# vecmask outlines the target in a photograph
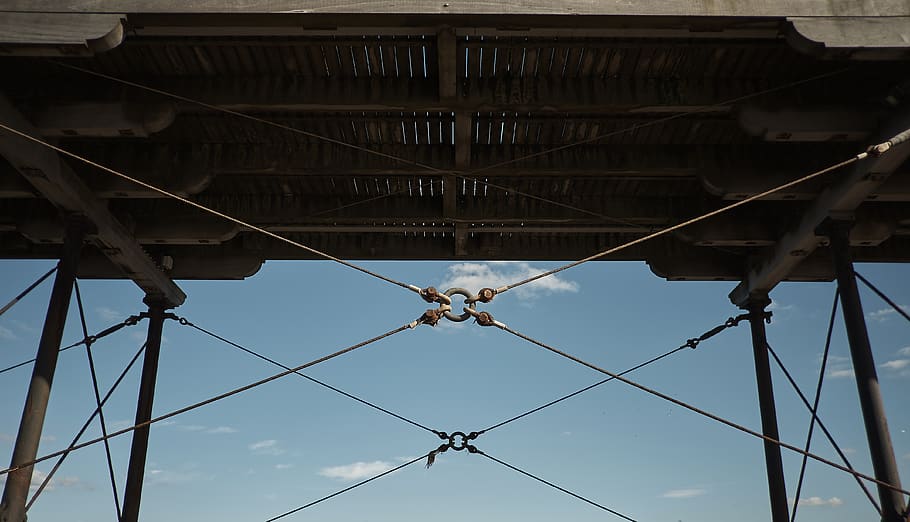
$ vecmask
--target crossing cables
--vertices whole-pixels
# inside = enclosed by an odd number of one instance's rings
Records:
[[[67,449],[51,453],[22,464],[0,470],[0,476],[16,471],[67,453],[84,448],[162,421],[222,400],[279,379],[286,376],[354,351],[409,329],[413,329],[424,323],[423,318],[418,318],[406,324],[366,340],[344,348],[284,371],[184,407],[158,416],[146,421],[73,446]]]

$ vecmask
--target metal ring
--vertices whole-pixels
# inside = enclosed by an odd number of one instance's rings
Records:
[[[469,440],[468,436],[464,432],[456,431],[451,434],[448,439],[448,446],[452,449],[456,451],[460,451],[466,449],[469,445]],[[460,442],[456,445],[455,438],[461,438]]]
[[[463,295],[466,299],[466,303],[476,297],[464,288],[450,288],[443,293],[450,298],[453,295]],[[467,312],[457,315],[449,311],[445,311],[444,316],[451,321],[456,322],[464,322],[472,316]],[[471,301],[468,307],[475,310],[476,305],[476,301]]]

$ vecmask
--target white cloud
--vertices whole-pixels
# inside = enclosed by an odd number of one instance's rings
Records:
[[[889,307],[867,313],[868,319],[873,320],[879,322],[884,322],[890,319],[893,315],[897,313],[895,309]],[[900,309],[906,312],[910,312],[910,306],[906,305],[899,305]]]
[[[391,463],[386,461],[375,461],[371,462],[357,462],[346,465],[324,468],[319,471],[319,475],[333,479],[345,481],[354,481],[374,476],[391,469],[395,466]]]
[[[294,465],[289,463],[280,463],[275,465],[275,469],[280,470],[290,469],[290,468],[294,467]]]
[[[896,359],[884,363],[880,365],[881,367],[892,370],[900,370],[906,368],[910,365],[910,359]]]
[[[795,306],[791,304],[786,305],[780,304],[780,302],[775,300],[771,300],[773,301],[768,305],[767,309],[771,311],[776,312],[790,311],[795,309]]]
[[[45,487],[45,491],[52,491],[59,487],[62,488],[79,487],[87,489],[91,489],[91,487],[82,482],[80,478],[73,476],[52,478]],[[38,469],[34,469],[29,487],[32,492],[36,491],[45,480],[48,474]],[[5,484],[6,478],[5,474],[0,477],[0,484]]]
[[[828,376],[831,378],[854,378],[855,376],[854,371],[851,367],[850,369],[842,369],[829,371]]]
[[[4,340],[8,340],[10,341],[18,339],[14,332],[6,327],[0,326],[0,339]]]
[[[217,426],[219,427],[212,428],[207,430],[206,433],[213,434],[227,434],[236,433],[238,430],[232,427],[226,426]]]
[[[692,498],[693,497],[701,496],[707,493],[706,489],[693,488],[688,489],[680,489],[670,490],[662,494],[661,497],[665,498],[678,499]]]
[[[281,448],[277,440],[273,439],[269,439],[267,440],[258,441],[249,445],[249,448],[254,454],[276,456],[285,453],[285,449]]]
[[[445,278],[438,288],[443,291],[449,288],[458,287],[464,288],[470,292],[476,292],[485,287],[497,288],[507,284],[514,283],[544,272],[544,269],[534,267],[526,262],[489,262],[487,263],[460,263],[449,266]],[[514,292],[519,298],[526,299],[555,293],[572,292],[578,292],[579,286],[576,282],[564,279],[556,275],[552,275],[516,288]]]
[[[816,507],[826,506],[837,507],[843,505],[843,500],[838,497],[832,497],[827,500],[817,496],[805,498],[799,500],[799,506]]]
[[[203,472],[190,466],[185,469],[177,470],[171,470],[154,467],[146,471],[145,484],[150,486],[169,485],[177,485],[204,480],[212,480],[214,476]]]
[[[907,346],[897,351],[897,354],[901,356],[910,356],[910,346]]]
[[[116,310],[106,307],[97,307],[95,310],[99,317],[104,321],[111,322],[119,320],[124,318],[123,314]]]

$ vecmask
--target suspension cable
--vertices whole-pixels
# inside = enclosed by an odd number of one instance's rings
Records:
[[[678,347],[618,373],[617,376],[623,376],[661,360],[687,348],[695,350],[701,342],[714,336],[726,329],[737,326],[742,320],[748,318],[748,313],[739,316],[729,318],[722,324],[707,331],[696,338],[688,339],[685,343]],[[515,421],[593,389],[613,380],[615,378],[611,376],[554,400],[481,430],[477,434],[482,434]]]
[[[308,368],[369,345],[406,330],[415,328],[424,322],[421,318],[367,340],[358,343],[292,368],[265,378],[170,412],[158,416],[149,420],[76,445],[66,450],[57,451],[18,465],[0,470],[0,476],[19,470],[72,451],[81,449],[115,437],[129,433],[139,429],[222,400],[284,377],[298,371]]]
[[[102,405],[97,376],[92,353],[92,347],[93,341],[89,337],[83,302],[79,285],[78,280],[74,280],[74,287],[79,315],[83,334],[86,341],[85,345],[87,357],[93,388],[101,431],[103,436],[107,438],[108,432]],[[109,440],[105,439],[104,445],[109,475],[117,516],[119,521],[122,515],[116,480],[116,475],[114,470]]]
[[[438,436],[442,433],[424,425],[352,394],[298,371],[294,371],[295,374],[314,383],[388,415]],[[289,371],[291,368],[277,361],[248,348],[197,325],[183,318],[179,318],[179,324],[191,327],[204,334],[221,341],[226,344],[273,365]]]
[[[51,470],[46,476],[26,505],[26,511],[30,509],[41,493],[48,485],[69,454],[75,447],[81,437],[91,424],[95,417],[100,412],[101,408],[108,400],[120,384],[147,346],[143,343],[102,399],[100,406],[96,408],[77,433],[68,446],[67,449],[60,453],[59,458]]]
[[[582,501],[608,512],[616,516],[631,522],[638,522],[634,519],[621,513],[573,492],[558,485],[530,473],[479,450],[475,452],[489,459],[510,469],[544,484],[560,491]]]
[[[75,342],[59,349],[58,352],[63,352],[87,343],[89,341],[94,342],[113,333],[126,326],[132,326],[139,323],[138,321],[147,317],[145,313],[131,316],[125,320],[106,329],[94,335]],[[33,358],[2,369],[0,369],[0,374],[2,374],[15,369],[35,362],[37,358]]]
[[[210,208],[178,195],[132,177],[128,175],[79,155],[61,148],[46,141],[0,123],[0,128],[20,137],[46,147],[64,155],[138,185],[207,213],[213,215],[313,254],[397,286],[419,293],[420,288],[396,280],[382,275],[360,266],[319,250],[221,212]]]
[[[600,367],[519,332],[499,322],[492,322],[489,326],[495,326],[500,329],[547,350],[594,370],[612,377],[617,380],[676,405],[740,431],[795,452],[842,471],[859,477],[904,494],[910,494],[907,490],[846,467],[830,460],[811,453],[793,445],[773,438],[709,412],[691,405],[685,402],[614,373]]]
[[[58,66],[101,78],[169,98],[208,109],[276,128],[361,152],[436,172],[443,172],[443,170],[430,165],[389,154],[318,134],[294,127],[226,108],[131,81],[56,60],[47,60],[48,62]]]
[[[860,274],[854,271],[854,275],[870,289],[895,310],[899,314],[909,321],[910,321],[910,315],[900,306],[881,291],[864,277]]]
[[[0,309],[0,317],[4,314],[32,291],[57,270],[57,266],[55,266],[46,273],[35,281]]]
[[[828,360],[834,324],[839,301],[839,292],[836,288],[834,296],[831,313],[829,319],[822,359],[813,404],[810,404],[778,356],[770,345],[766,345],[768,350],[790,383],[810,412],[811,417],[806,442],[804,449],[809,452],[816,423],[822,429],[828,440],[848,468],[854,469],[844,453],[817,415],[825,372]],[[790,522],[795,522],[796,515],[807,464],[807,457],[803,454],[801,463]],[[864,483],[854,474],[855,479],[880,516],[882,513],[881,508]]]
[[[361,486],[402,469],[415,463],[423,460],[429,456],[429,453],[415,458],[386,471],[347,487],[341,490],[276,516],[264,521],[267,522],[273,522],[280,519],[308,508]]]
[[[562,266],[495,289],[496,293],[500,294],[518,287],[558,273],[580,265],[626,249],[633,246],[670,233],[688,226],[708,219],[727,212],[733,209],[804,182],[815,178],[868,157],[868,152],[863,152],[851,158],[794,180],[759,193],[669,227],[658,230],[652,233]]]

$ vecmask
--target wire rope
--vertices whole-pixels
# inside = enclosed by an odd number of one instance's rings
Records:
[[[132,432],[136,430],[225,399],[276,380],[306,368],[311,367],[366,346],[421,324],[420,320],[416,320],[409,323],[369,339],[347,347],[295,367],[243,386],[239,387],[209,398],[158,416],[146,421],[76,445],[68,449],[54,452],[21,464],[0,470],[0,476],[47,460],[112,438]]]
[[[57,270],[57,265],[50,269],[50,270],[40,277],[0,309],[0,317],[4,314],[19,302]]]

